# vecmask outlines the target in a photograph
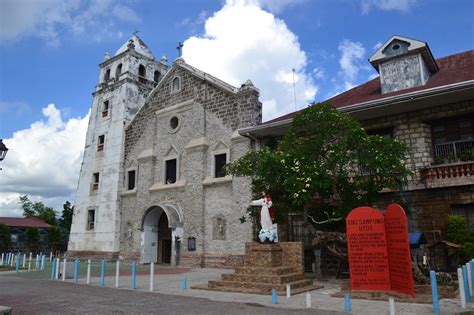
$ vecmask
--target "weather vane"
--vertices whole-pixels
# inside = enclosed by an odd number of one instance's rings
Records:
[[[182,50],[183,46],[184,46],[182,42],[179,42],[178,46],[176,48],[178,51],[179,58],[180,57],[182,56]]]

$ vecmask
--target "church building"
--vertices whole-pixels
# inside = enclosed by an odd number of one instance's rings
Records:
[[[252,239],[252,227],[250,223],[240,223],[239,218],[244,215],[251,199],[250,183],[248,179],[225,176],[223,166],[245,154],[251,148],[251,139],[238,134],[238,129],[261,124],[262,105],[258,98],[259,90],[248,80],[239,87],[235,87],[189,65],[180,57],[169,66],[164,56],[158,62],[146,45],[136,34],[111,57],[107,53],[100,65],[99,82],[93,94],[93,99],[68,248],[68,254],[80,257],[105,257],[111,259],[133,259],[143,263],[155,262],[198,267],[229,267],[243,264],[244,244]]]

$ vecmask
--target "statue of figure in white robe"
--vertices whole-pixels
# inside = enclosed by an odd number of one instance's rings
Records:
[[[263,243],[267,238],[271,242],[277,241],[277,236],[275,226],[272,221],[272,218],[270,214],[270,209],[273,204],[271,198],[264,192],[262,192],[263,198],[256,200],[252,201],[251,204],[253,206],[261,206],[260,219],[261,229],[259,233],[259,238]]]

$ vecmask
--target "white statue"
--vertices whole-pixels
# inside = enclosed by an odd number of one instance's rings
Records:
[[[263,198],[251,202],[251,206],[261,206],[260,219],[261,229],[258,236],[261,242],[264,242],[267,238],[271,242],[277,241],[276,225],[272,222],[275,218],[274,212],[272,206],[273,204],[270,196],[266,192],[262,192]]]

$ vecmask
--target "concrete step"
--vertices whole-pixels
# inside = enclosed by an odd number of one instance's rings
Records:
[[[279,275],[292,274],[297,272],[296,268],[290,267],[276,267],[272,268],[256,267],[239,267],[235,269],[235,274],[243,274],[264,275]]]
[[[304,279],[300,280],[291,282],[284,284],[274,284],[251,282],[229,281],[209,281],[209,288],[217,288],[221,287],[228,288],[235,288],[241,290],[238,292],[244,292],[249,289],[254,289],[261,290],[258,292],[265,293],[270,293],[274,287],[277,291],[286,292],[286,285],[290,285],[293,291],[294,290],[305,287],[313,286],[313,282],[310,280]]]
[[[208,286],[200,285],[202,286],[192,286],[191,289],[205,290],[209,290],[223,292],[247,293],[250,294],[263,294],[268,295],[272,293],[272,288],[275,287],[277,290],[277,294],[282,296],[286,296],[286,286],[278,288],[278,287],[272,286],[266,287],[230,286],[226,285],[228,284],[222,285],[222,281],[219,285],[216,281],[210,281]],[[314,285],[309,281],[311,283],[301,286],[291,287],[291,295],[294,295],[309,291],[316,290],[324,287],[321,285]]]
[[[266,275],[244,274],[222,274],[222,280],[224,281],[247,282],[251,282],[273,284],[285,284],[296,281],[304,279],[304,275],[300,273],[289,273],[291,274],[277,275]]]

